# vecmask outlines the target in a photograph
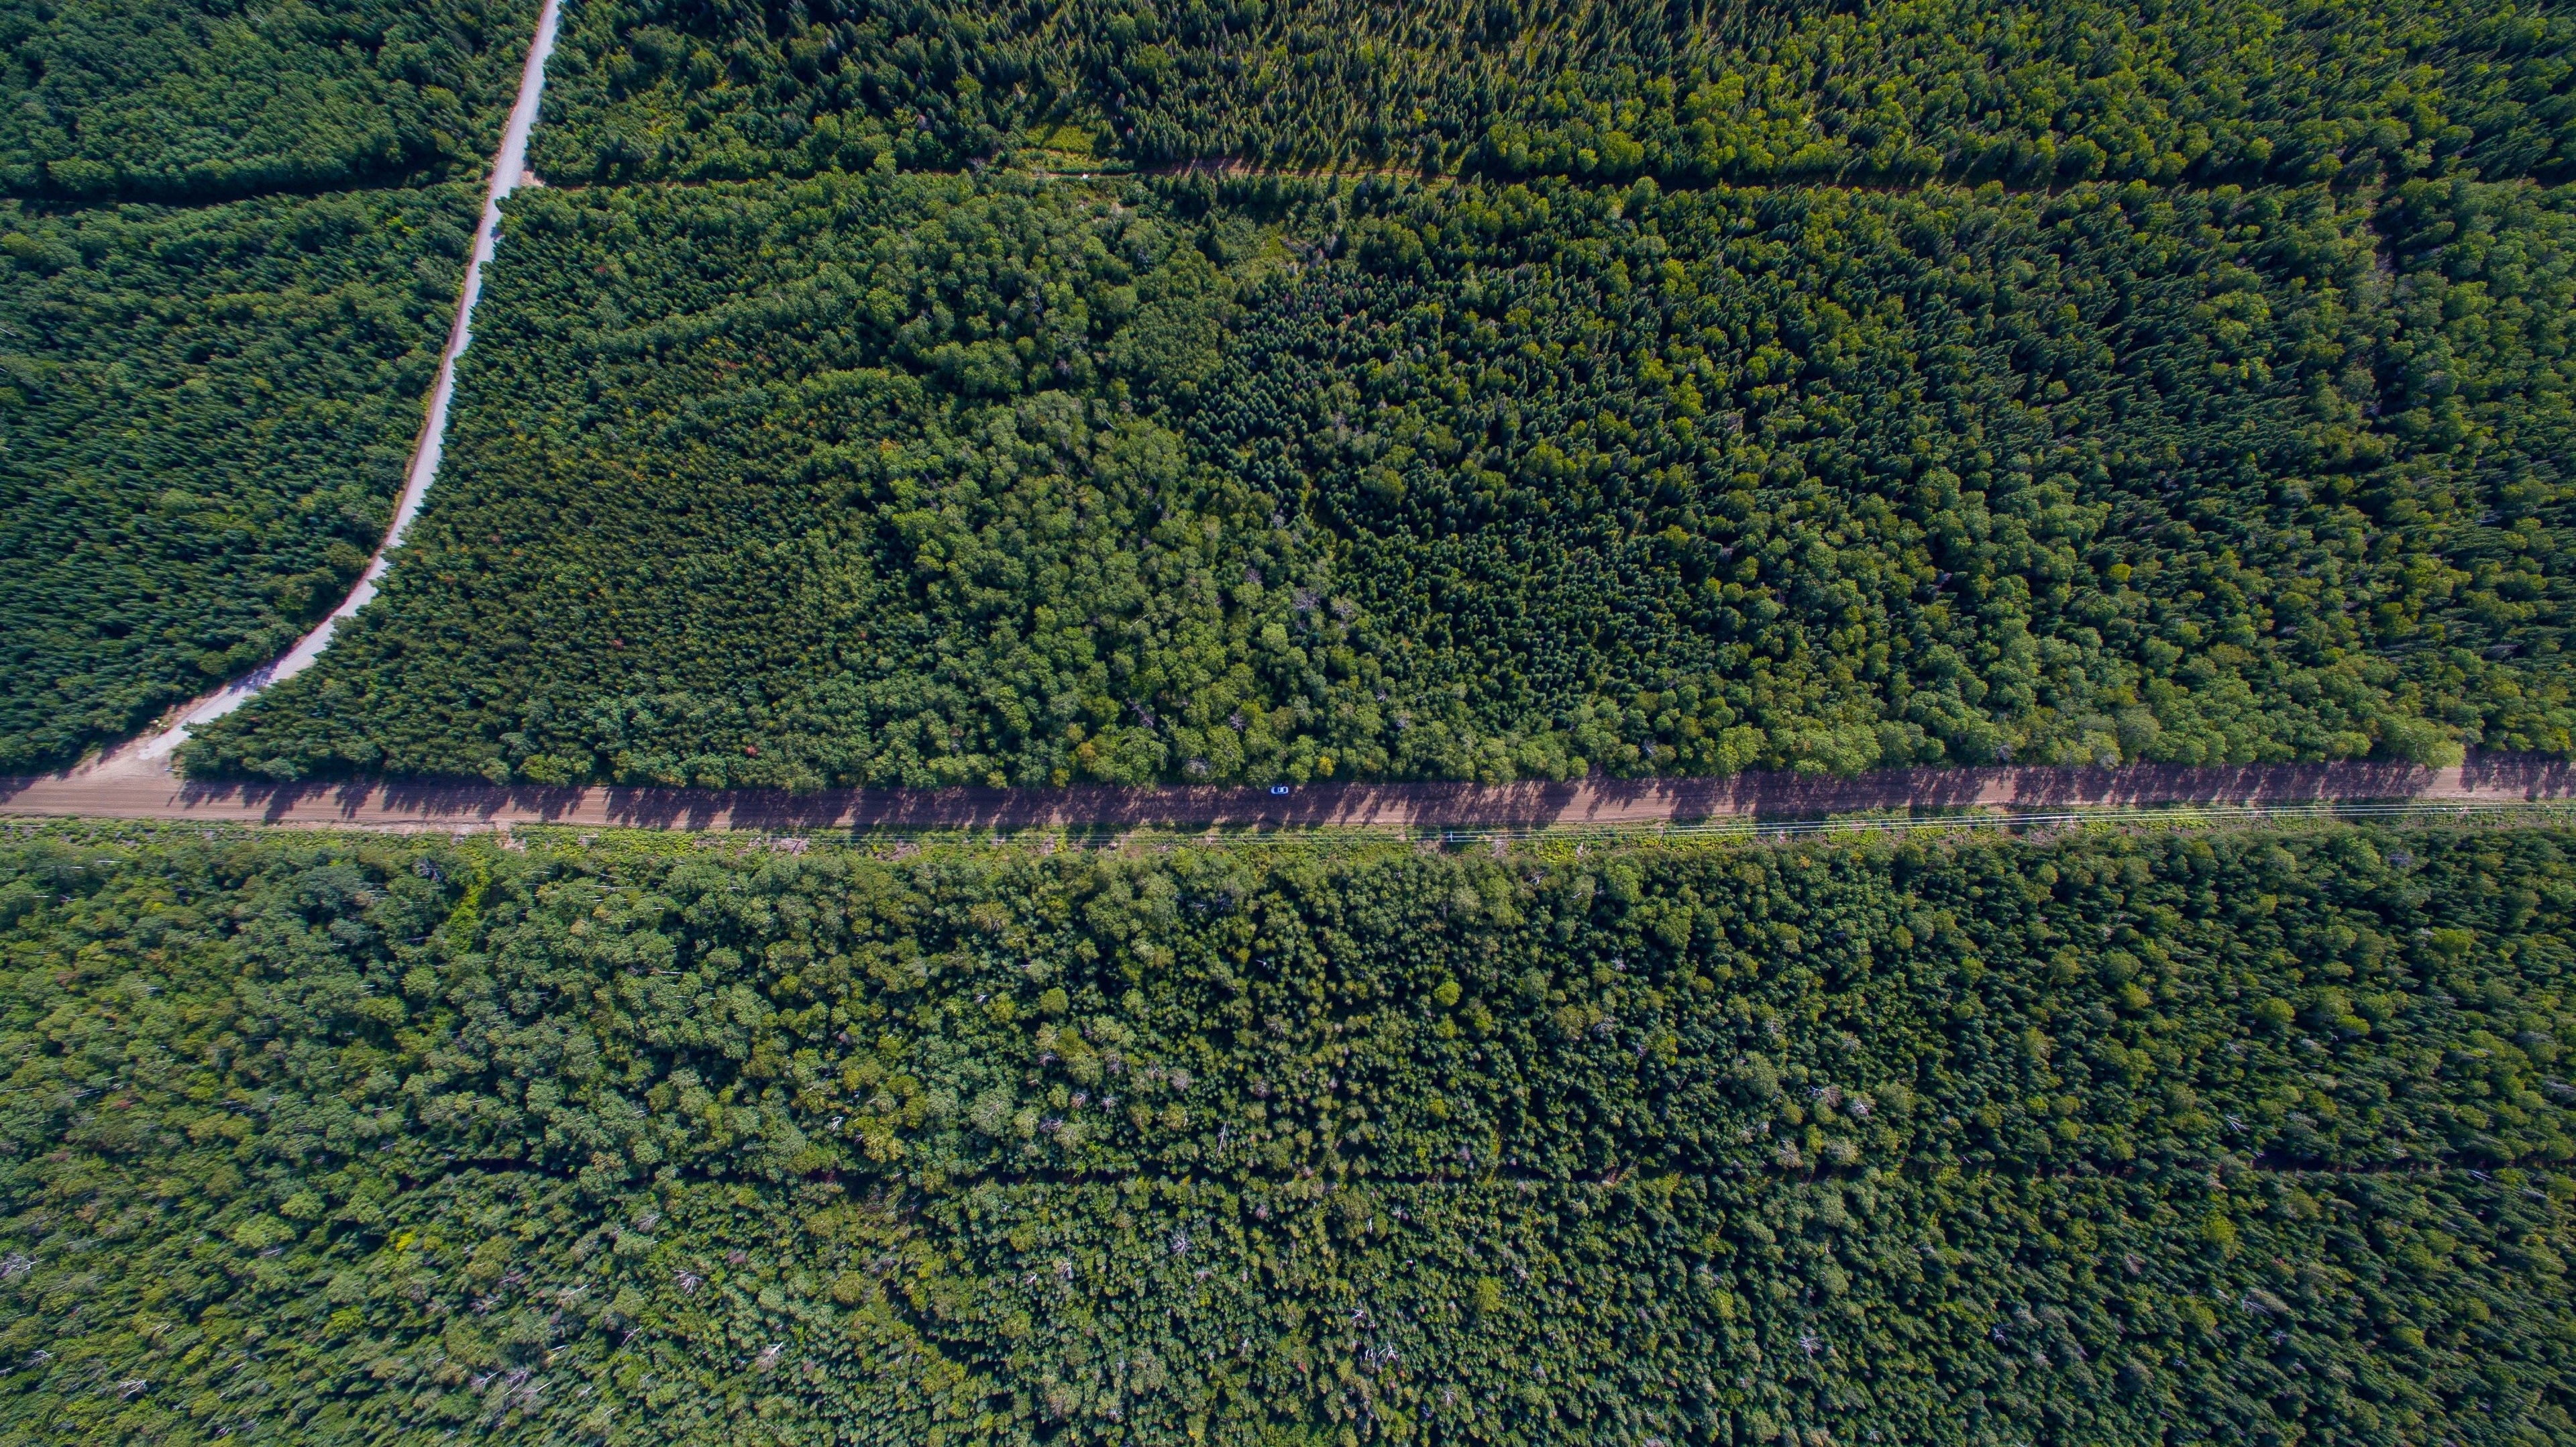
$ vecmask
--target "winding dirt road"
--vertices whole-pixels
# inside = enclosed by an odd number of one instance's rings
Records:
[[[525,163],[528,140],[539,113],[546,66],[557,36],[560,0],[543,0],[522,71],[521,81],[488,179],[485,201],[471,249],[447,346],[442,354],[424,420],[387,535],[348,596],[289,651],[183,707],[175,718],[118,748],[111,757],[149,762],[165,759],[187,738],[191,728],[228,714],[265,689],[308,668],[328,646],[339,625],[373,599],[391,556],[421,507],[443,459],[443,435],[454,392],[456,365],[470,342],[472,317],[481,292],[483,270],[494,254],[503,199],[529,178]]]
[[[68,776],[0,780],[0,814],[145,818],[407,829],[475,830],[539,824],[714,830],[1355,827],[1524,831],[1569,827],[1634,827],[1733,819],[1801,820],[1862,811],[1979,809],[2031,813],[2176,806],[2274,809],[2359,804],[2478,806],[2576,801],[2576,764],[2516,756],[2492,756],[2443,770],[2375,763],[2194,767],[1913,769],[1830,779],[1766,773],[1721,779],[1591,780],[1503,785],[1350,783],[1306,785],[1280,796],[1258,787],[774,791],[506,786],[473,783],[195,784],[137,760]]]

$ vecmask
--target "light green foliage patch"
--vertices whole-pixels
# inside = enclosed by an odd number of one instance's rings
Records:
[[[20,834],[0,863],[9,1076],[0,1085],[0,1344],[19,1365],[4,1410],[19,1430],[160,1440],[1082,1440],[1777,1440],[1782,1432],[1969,1442],[1980,1433],[2504,1441],[2568,1431],[2569,1052],[2568,841],[2540,831],[2175,835],[2028,844],[1650,848],[1453,859],[1367,846],[1108,857],[943,845],[889,852],[535,842],[523,853],[431,842],[59,829]]]
[[[2367,184],[2430,175],[2570,179],[2571,22],[2553,5],[2249,0],[1999,6],[1942,0],[1857,5],[1641,6],[1555,0],[1248,0],[1156,6],[1113,0],[873,8],[831,0],[784,0],[719,8],[655,0],[573,3],[539,150],[548,171],[609,178],[741,178],[889,164],[944,170],[1038,146],[1151,166],[1210,159],[1297,169],[1331,167],[1702,182],[2001,180],[2034,187],[2097,180]]]

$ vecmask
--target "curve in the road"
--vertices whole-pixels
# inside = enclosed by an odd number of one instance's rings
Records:
[[[334,610],[284,654],[191,704],[169,725],[123,745],[99,762],[113,769],[163,759],[188,737],[191,728],[225,715],[272,684],[302,672],[326,649],[340,623],[372,600],[392,553],[420,508],[440,464],[457,363],[470,341],[471,316],[479,298],[483,267],[494,255],[501,203],[524,179],[527,142],[539,109],[545,69],[556,38],[559,0],[543,0],[517,93],[492,170],[448,342],[436,374],[424,423],[388,533],[351,593]]]
[[[150,818],[405,828],[479,829],[525,824],[723,830],[1369,827],[1524,831],[1568,827],[1645,827],[1723,819],[1804,819],[1877,810],[2005,810],[2019,813],[2187,806],[2271,809],[2395,802],[2433,807],[2576,802],[2576,764],[2508,754],[2446,768],[2356,762],[2195,768],[2153,765],[2094,768],[2008,767],[1887,771],[1844,778],[1759,773],[1715,779],[1588,780],[1497,785],[1419,783],[1303,785],[1281,795],[1259,787],[764,791],[602,787],[566,788],[368,781],[282,785],[184,781],[156,768],[0,781],[0,814]]]

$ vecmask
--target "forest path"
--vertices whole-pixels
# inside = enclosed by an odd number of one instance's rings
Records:
[[[471,340],[471,318],[480,295],[483,268],[493,258],[502,201],[525,180],[527,143],[539,110],[545,67],[556,39],[560,0],[544,0],[523,68],[520,84],[491,172],[448,343],[440,361],[425,418],[387,534],[349,595],[286,653],[187,705],[174,719],[74,770],[73,779],[94,774],[123,777],[150,777],[156,770],[166,773],[165,761],[195,726],[227,714],[270,685],[305,671],[328,645],[341,622],[372,600],[390,557],[422,505],[443,456],[443,435],[454,391],[456,364]]]
[[[465,831],[543,824],[695,830],[1366,828],[1458,831],[1472,836],[1573,828],[1657,829],[1706,821],[1809,820],[1873,811],[1999,811],[2031,823],[2163,808],[2258,816],[2324,811],[2399,817],[2508,806],[2576,802],[2576,763],[2516,755],[2479,757],[2448,769],[2366,762],[2198,767],[2143,765],[2097,768],[2020,766],[1892,770],[1844,778],[1770,773],[1710,779],[1587,780],[1506,784],[1338,783],[1301,785],[1282,795],[1261,787],[1118,787],[824,790],[807,793],[643,787],[554,788],[463,783],[198,783],[174,777],[164,761],[138,760],[74,775],[0,780],[0,814],[111,817]]]

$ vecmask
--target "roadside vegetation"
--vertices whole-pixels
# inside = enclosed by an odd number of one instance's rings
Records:
[[[2329,188],[1775,189],[1028,180],[868,175],[738,187],[553,190],[517,201],[466,372],[447,468],[386,596],[313,670],[200,736],[190,769],[288,779],[370,771],[562,782],[823,785],[1532,777],[1947,763],[2457,758],[2462,747],[2565,752],[2572,722],[2566,671],[2571,193],[2453,180],[2361,196]]]
[[[69,826],[16,832],[1,853],[0,1328],[12,1431],[145,1440],[1070,1441],[1720,1441],[2245,1438],[2521,1442],[2571,1433],[2569,1253],[2576,1190],[2571,840],[2550,830],[2308,831],[1765,846],[1517,847],[1505,857],[1324,841],[1152,852],[544,836],[515,851],[439,841]]]

